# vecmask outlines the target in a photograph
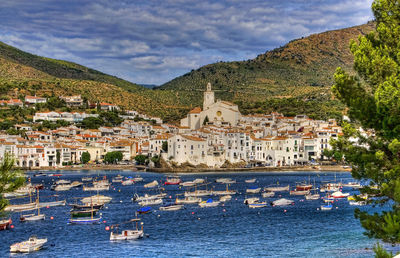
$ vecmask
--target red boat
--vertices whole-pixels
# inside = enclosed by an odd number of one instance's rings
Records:
[[[296,191],[307,191],[311,189],[312,189],[313,185],[311,184],[298,184],[300,185],[296,185]]]
[[[51,176],[54,176],[59,177],[63,175],[61,174],[51,174]]]
[[[12,224],[12,221],[10,217],[8,220],[0,220],[0,230],[4,230],[9,229],[11,224]]]
[[[169,176],[164,184],[165,185],[177,185],[181,183],[182,182],[180,178],[181,177],[175,176]]]

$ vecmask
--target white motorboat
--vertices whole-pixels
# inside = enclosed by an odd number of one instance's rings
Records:
[[[98,180],[93,182],[93,186],[109,186],[110,184],[108,180],[106,179],[102,179],[104,180]]]
[[[308,200],[316,200],[320,199],[320,194],[314,193],[316,194],[312,194],[310,193],[306,195],[305,194],[305,199]]]
[[[215,180],[215,182],[220,183],[227,184],[231,184],[236,183],[236,180],[232,180],[231,178],[219,178]]]
[[[32,236],[26,241],[18,243],[16,243],[10,246],[10,252],[15,253],[19,253],[17,252],[24,253],[28,253],[40,250],[47,241],[47,238],[41,239],[37,238],[36,236]]]
[[[144,185],[145,188],[153,188],[159,185],[157,181],[155,180],[149,183]]]
[[[112,199],[112,198],[107,196],[101,195],[95,195],[93,196],[86,197],[82,199],[81,198],[81,202],[85,204],[94,204],[92,205],[100,204],[104,204],[109,203]]]
[[[188,196],[183,199],[178,199],[177,197],[175,203],[178,204],[193,204],[197,203],[202,202],[202,198],[198,197],[190,196]]]
[[[181,181],[180,186],[189,187],[194,186],[197,184],[192,181],[185,181],[187,182],[182,182]]]
[[[93,180],[93,178],[91,177],[84,177],[80,180],[82,180],[82,182],[89,182]]]
[[[202,184],[206,181],[205,180],[201,178],[198,178],[192,181],[196,184]]]
[[[333,206],[330,202],[329,204],[325,205],[322,205],[321,208],[322,211],[329,210],[331,210]]]
[[[183,208],[183,205],[174,204],[170,204],[170,205],[163,206],[159,208],[159,210],[164,211],[174,211],[179,210]]]
[[[145,206],[158,205],[163,203],[163,200],[161,199],[154,199],[150,200],[147,200],[138,202],[139,205],[141,206]]]
[[[145,194],[144,196],[140,196],[136,194],[134,196],[132,199],[134,201],[138,201],[136,202],[143,201],[147,201],[151,200],[164,198],[167,194],[165,193],[160,193],[158,194],[153,195]]]
[[[252,187],[247,189],[246,188],[246,193],[255,194],[260,192],[261,191],[261,187]]]
[[[165,182],[164,181],[164,185],[178,185],[182,182],[179,176],[168,176]]]
[[[222,195],[224,196],[220,196],[219,200],[220,202],[224,202],[228,201],[232,199],[232,196],[230,195]]]
[[[254,177],[253,179],[249,179],[245,180],[245,183],[255,183],[256,181],[256,180]]]
[[[55,188],[53,189],[56,191],[66,191],[70,190],[73,186],[69,184],[57,184]]]
[[[262,195],[263,198],[267,198],[274,197],[275,196],[275,192],[263,192]]]
[[[347,193],[342,193],[341,191],[337,191],[333,193],[330,195],[334,198],[344,198],[349,196],[351,194]]]
[[[145,237],[144,236],[143,226],[143,222],[139,224],[141,224],[141,228],[139,231],[138,226],[138,222],[141,220],[136,218],[129,221],[130,222],[136,222],[136,229],[132,230],[122,230],[121,233],[118,233],[118,231],[119,225],[112,225],[111,227],[112,231],[110,235],[110,241],[129,240],[134,240]]]
[[[96,184],[98,185],[88,186],[83,186],[83,191],[108,191],[110,187],[109,185],[100,185]]]
[[[275,206],[285,206],[293,204],[294,202],[293,200],[285,199],[286,198],[282,198],[277,200],[276,200],[272,202],[272,205]]]
[[[72,187],[79,187],[83,185],[83,183],[78,181],[74,181],[69,185]]]
[[[271,187],[265,187],[264,190],[267,191],[274,192],[289,191],[289,185],[285,186],[281,186]]]
[[[131,179],[128,179],[121,182],[121,184],[125,186],[129,185],[133,185],[134,183],[135,182]]]
[[[343,183],[342,186],[345,187],[350,187],[354,189],[358,189],[362,187],[362,185],[358,182],[350,182],[346,183]]]
[[[40,214],[40,211],[39,214],[35,215],[37,214],[29,214],[21,215],[20,217],[20,221],[22,222],[27,221],[31,221],[44,220],[45,218],[45,214]]]
[[[69,184],[72,182],[69,180],[59,179],[61,180],[56,181],[56,184]]]
[[[140,176],[135,176],[137,177],[133,178],[133,181],[136,182],[142,182],[144,179]]]
[[[248,204],[248,207],[251,208],[260,208],[265,207],[267,206],[267,202],[257,202],[259,201],[252,203]]]
[[[349,201],[349,205],[356,206],[363,206],[367,204],[367,202],[365,201]]]
[[[199,206],[203,208],[208,207],[214,207],[218,206],[220,202],[218,201],[214,201],[211,199],[206,200],[208,201],[203,201],[199,203]]]
[[[192,192],[185,192],[184,195],[186,197],[199,197],[208,196],[213,194],[213,192],[209,190],[196,190]]]
[[[248,205],[249,204],[257,202],[259,202],[259,197],[250,197],[252,198],[247,198],[244,200],[244,204]]]

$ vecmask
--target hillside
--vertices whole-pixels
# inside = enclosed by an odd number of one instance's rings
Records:
[[[270,112],[274,110],[289,115],[304,113],[314,118],[325,118],[340,115],[344,107],[337,101],[333,99],[330,90],[333,80],[332,75],[339,65],[351,71],[353,59],[348,47],[350,39],[357,39],[358,35],[368,33],[374,29],[374,22],[359,26],[338,30],[330,31],[291,41],[284,46],[262,54],[251,60],[232,62],[220,62],[207,65],[176,78],[161,86],[150,89],[92,69],[70,62],[42,57],[30,54],[0,42],[0,99],[21,98],[26,95],[51,96],[79,94],[93,102],[109,102],[150,115],[159,116],[168,121],[176,121],[183,117],[190,109],[202,104],[202,93],[207,83],[211,82],[218,98],[237,103],[242,113]]]
[[[307,106],[314,107],[309,102],[314,100],[325,112],[333,112],[340,113],[343,108],[337,101],[332,100],[330,88],[333,83],[333,74],[337,66],[352,70],[353,56],[349,50],[349,43],[351,39],[357,39],[359,35],[363,35],[370,32],[375,28],[375,23],[370,23],[345,29],[329,31],[294,40],[284,46],[262,54],[251,60],[232,62],[220,62],[207,65],[174,79],[158,88],[158,90],[172,90],[178,93],[183,104],[196,106],[201,104],[200,95],[207,82],[211,82],[218,98],[236,102],[244,113],[272,111],[274,108],[291,114],[297,110],[313,113]],[[293,104],[296,108],[291,111],[286,108],[282,110],[284,106]],[[321,106],[321,101],[327,104]]]

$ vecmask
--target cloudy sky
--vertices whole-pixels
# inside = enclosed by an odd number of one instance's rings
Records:
[[[220,61],[246,60],[272,49],[283,45],[293,39],[319,32],[362,24],[373,18],[370,7],[373,0],[218,0],[141,0],[0,0],[0,40],[28,52],[43,56],[71,61],[123,78],[136,83],[161,84],[200,66]]]

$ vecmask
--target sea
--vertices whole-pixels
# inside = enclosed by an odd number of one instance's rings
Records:
[[[191,181],[197,178],[206,179],[208,189],[223,190],[227,186],[214,181],[219,178],[230,178],[237,181],[228,187],[239,192],[230,201],[211,208],[202,208],[195,204],[185,205],[184,209],[176,211],[160,211],[156,205],[150,213],[140,215],[146,236],[139,240],[110,242],[110,225],[122,224],[121,229],[130,229],[133,225],[124,223],[135,217],[135,212],[141,207],[131,199],[134,195],[155,194],[157,190],[144,189],[144,184],[156,180],[161,184],[165,181],[167,175],[149,172],[135,172],[127,170],[92,170],[64,171],[44,171],[47,176],[33,177],[34,172],[27,172],[33,184],[43,183],[45,187],[40,193],[40,202],[67,199],[67,203],[76,203],[78,198],[97,194],[92,192],[85,192],[80,188],[59,192],[50,191],[50,186],[58,179],[81,181],[82,177],[92,176],[101,179],[106,177],[111,181],[114,176],[134,177],[140,175],[145,180],[129,186],[113,183],[111,189],[100,193],[114,198],[100,212],[102,218],[100,224],[88,225],[75,225],[67,223],[70,217],[70,206],[47,207],[40,210],[46,215],[45,221],[19,222],[20,213],[12,213],[13,226],[11,230],[0,231],[0,257],[16,257],[25,255],[9,253],[9,246],[14,243],[26,240],[32,235],[49,240],[42,250],[29,254],[29,257],[374,257],[372,247],[377,243],[377,239],[371,239],[363,234],[364,230],[354,215],[355,206],[350,206],[346,198],[336,200],[333,204],[333,210],[321,211],[322,200],[305,200],[304,196],[290,196],[288,192],[277,193],[275,197],[267,198],[268,203],[280,198],[286,198],[294,201],[293,205],[281,207],[269,206],[250,210],[244,203],[244,199],[251,196],[246,194],[246,189],[255,186],[263,187],[275,185],[294,187],[299,182],[315,182],[316,188],[325,182],[345,182],[354,181],[349,172],[294,172],[216,173],[180,174],[182,181]],[[186,190],[182,187],[175,185],[164,185],[167,196],[164,200],[164,204],[172,202]],[[28,202],[29,198],[11,200],[12,204]],[[343,187],[343,192],[357,194],[358,190]],[[376,211],[376,208],[361,206],[359,209]],[[256,178],[256,183],[248,184],[244,180]],[[60,177],[48,176],[52,173],[61,173]],[[214,195],[213,200],[219,200]]]

